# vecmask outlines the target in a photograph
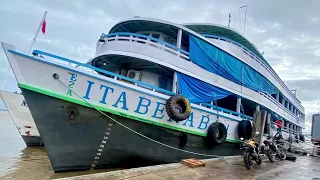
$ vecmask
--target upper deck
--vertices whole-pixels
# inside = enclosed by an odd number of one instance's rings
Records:
[[[96,57],[101,56],[107,52],[124,55],[129,54],[146,59],[152,57],[158,59],[162,64],[166,61],[168,57],[167,53],[173,53],[173,51],[177,51],[177,56],[171,56],[173,57],[169,63],[174,64],[180,62],[179,67],[182,67],[182,63],[189,67],[190,65],[195,66],[196,65],[188,62],[192,61],[189,56],[189,36],[190,34],[226,52],[247,64],[267,78],[278,88],[281,94],[281,98],[269,95],[262,95],[266,96],[280,106],[282,105],[285,112],[299,116],[303,115],[304,109],[300,102],[283,83],[281,80],[267,63],[263,61],[248,48],[238,42],[235,42],[236,38],[234,36],[232,40],[221,36],[213,35],[209,32],[201,31],[208,35],[215,36],[220,43],[215,42],[203,35],[195,32],[184,26],[161,20],[146,18],[135,18],[133,19],[125,20],[115,25],[109,32],[111,34],[103,36],[107,40],[105,45],[97,47]],[[241,92],[261,102],[254,91],[246,90],[243,86],[241,87],[227,83],[231,89],[227,89],[231,92],[233,90]],[[195,72],[196,68],[198,73],[203,74],[199,76],[208,78],[212,76],[209,81],[215,81],[216,77],[212,73],[208,74],[204,70],[200,71],[201,68],[195,67],[187,70]],[[236,51],[232,51],[221,44],[222,43],[237,44],[237,47],[232,47]],[[174,62],[175,57],[183,58],[185,61],[178,60]],[[166,53],[160,51],[161,48],[167,52]],[[173,66],[164,65],[170,68]],[[303,114],[298,114],[300,110]],[[150,48],[145,45],[149,44]],[[224,78],[218,77],[219,80]],[[256,48],[251,44],[253,48]],[[228,80],[222,80],[226,82]]]

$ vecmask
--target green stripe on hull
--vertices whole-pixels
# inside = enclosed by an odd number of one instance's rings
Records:
[[[147,123],[175,130],[188,133],[206,137],[205,136],[207,135],[205,133],[201,133],[184,129],[177,127],[171,126],[166,124],[162,124],[157,122],[152,121],[146,118],[143,118],[131,115],[132,114],[125,113],[108,108],[96,104],[90,103],[92,105],[90,105],[86,102],[82,100],[76,99],[70,96],[60,94],[56,93],[43,89],[21,83],[18,83],[18,87],[21,88],[29,90],[42,94],[56,98],[70,102],[87,107],[92,108],[92,106],[95,108],[105,112],[111,113],[117,115],[128,118]],[[236,143],[241,143],[241,141],[237,140],[228,139],[225,141],[229,142]]]

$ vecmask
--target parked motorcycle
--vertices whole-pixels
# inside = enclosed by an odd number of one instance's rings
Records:
[[[255,137],[248,140],[244,140],[244,138],[240,138],[241,141],[243,141],[240,148],[241,149],[243,150],[242,155],[243,157],[244,155],[244,162],[245,166],[248,170],[252,169],[253,165],[253,161],[255,161],[259,166],[262,162],[262,159],[261,159],[259,147],[257,142],[255,142],[255,139],[258,137],[259,133],[260,132],[257,132]]]
[[[284,147],[284,142],[280,132],[279,132],[272,138],[269,137],[267,140],[264,141],[265,147],[264,146],[265,153],[268,157],[268,159],[273,163],[275,160],[276,155],[280,160],[285,160],[287,156],[287,153]]]

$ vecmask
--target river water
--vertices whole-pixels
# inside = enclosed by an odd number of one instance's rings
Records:
[[[61,173],[54,173],[51,166],[45,147],[27,147],[24,142],[22,138],[19,134],[7,111],[0,110],[0,179],[15,179],[22,180],[27,179],[38,180],[51,179],[81,175],[95,173],[110,171],[110,169],[98,170],[84,171]]]

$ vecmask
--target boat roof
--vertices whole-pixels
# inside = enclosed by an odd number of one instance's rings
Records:
[[[254,44],[252,43],[238,32],[237,31],[225,26],[215,24],[207,23],[186,23],[182,25],[200,34],[207,34],[221,36],[227,38],[236,42],[242,45],[248,49],[262,60],[269,65],[269,64]]]

